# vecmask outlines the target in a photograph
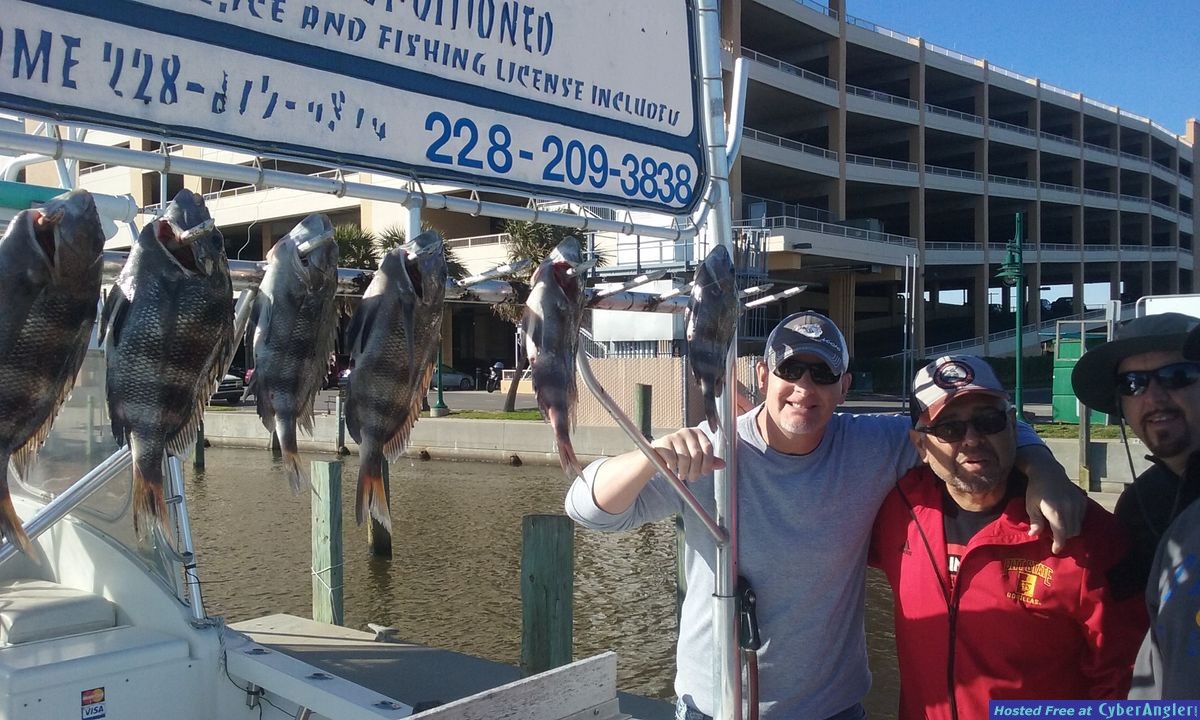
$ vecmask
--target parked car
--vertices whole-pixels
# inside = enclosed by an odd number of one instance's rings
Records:
[[[216,392],[210,397],[210,403],[222,402],[228,404],[235,404],[242,401],[245,384],[242,378],[235,374],[228,373],[223,376]]]
[[[447,365],[443,364],[441,366],[443,389],[451,389],[472,390],[475,386],[474,376],[468,373],[456,370]],[[437,371],[436,367],[431,379],[430,389],[437,388]]]

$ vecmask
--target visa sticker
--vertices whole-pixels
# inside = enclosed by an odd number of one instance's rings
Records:
[[[100,720],[106,717],[105,702],[105,689],[102,687],[81,691],[81,720]]]

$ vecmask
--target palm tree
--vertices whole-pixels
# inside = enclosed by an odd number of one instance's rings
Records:
[[[339,263],[340,267],[374,270],[378,269],[378,258],[376,254],[376,248],[379,243],[379,239],[373,232],[363,229],[357,225],[348,224],[337,226],[334,231],[334,238],[339,250]]]

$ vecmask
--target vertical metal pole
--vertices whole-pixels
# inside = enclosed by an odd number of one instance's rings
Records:
[[[345,447],[345,422],[343,396],[343,391],[339,386],[338,394],[335,401],[335,406],[337,421],[337,431],[335,451],[340,453],[341,448]]]
[[[1013,256],[1015,260],[1016,281],[1015,288],[1017,297],[1015,318],[1016,326],[1015,384],[1014,401],[1018,418],[1023,420],[1023,394],[1022,368],[1023,362],[1023,318],[1024,292],[1025,288],[1022,255],[1022,235],[1023,213],[1017,212],[1015,220],[1015,231],[1013,245]]]
[[[88,393],[87,400],[87,413],[86,444],[85,448],[86,456],[90,459],[94,450],[94,418],[95,400],[94,395]]]
[[[182,465],[178,457],[168,456],[168,480],[171,484],[170,491],[172,496],[169,501],[175,509],[175,514],[184,574],[184,582],[189,594],[192,615],[194,619],[199,620],[206,618],[202,595],[201,584],[199,580],[190,525],[190,521],[184,489]]]
[[[739,720],[742,716],[741,664],[736,613],[737,547],[736,488],[737,475],[736,398],[737,378],[736,373],[737,335],[735,323],[732,343],[726,361],[726,391],[719,406],[721,437],[727,467],[714,473],[715,520],[728,534],[728,543],[716,545],[713,621],[714,642],[715,720]],[[695,14],[697,20],[701,82],[701,124],[710,179],[708,197],[710,206],[705,229],[715,241],[725,246],[732,258],[737,256],[733,243],[724,119],[724,94],[721,61],[720,13],[718,0],[697,0]]]

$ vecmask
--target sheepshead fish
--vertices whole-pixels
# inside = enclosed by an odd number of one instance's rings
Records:
[[[231,359],[233,324],[232,287],[223,239],[211,218],[202,198],[185,189],[179,192],[167,207],[164,215],[144,225],[104,305],[102,318],[107,364],[107,398],[113,433],[119,444],[130,443],[133,457],[135,529],[141,534],[145,516],[161,524],[167,518],[163,492],[163,453],[186,458],[193,448],[205,405]]]
[[[734,334],[738,311],[738,294],[735,282],[733,263],[725,246],[715,245],[696,270],[686,320],[686,336],[688,343],[688,357],[693,375],[701,390],[706,415],[710,429],[715,432],[718,427],[718,413],[716,399],[723,394],[726,374],[726,359]]]
[[[347,393],[346,427],[359,446],[360,467],[357,491],[356,520],[361,525],[368,514],[390,531],[391,520],[383,482],[383,460],[395,461],[400,457],[418,416],[431,379],[434,360],[441,341],[442,311],[448,274],[440,235],[429,230],[386,254],[352,319],[348,334],[352,366]]]
[[[313,402],[327,372],[329,357],[334,342],[338,247],[333,241],[333,227],[328,217],[314,214],[303,221],[269,251],[266,270],[254,306],[255,328],[253,338],[255,372],[246,391],[256,397],[258,414],[266,428],[276,432],[283,455],[285,472],[294,493],[299,492],[305,479],[297,447],[297,426],[311,434],[313,422]]]
[[[93,198],[86,190],[75,190],[52,199],[41,208],[21,211],[12,221],[0,242],[0,534],[28,554],[32,548],[13,506],[8,487],[9,458],[20,476],[25,477],[71,390],[84,359],[97,312],[100,291],[104,235]]]
[[[581,270],[583,263],[579,241],[573,237],[566,237],[536,269],[531,279],[531,288],[522,320],[522,328],[527,358],[530,363],[532,382],[540,411],[553,429],[562,468],[572,480],[580,474],[581,468],[571,442],[570,431],[574,421],[574,411],[578,396],[575,371],[575,361],[585,302],[584,285]]]

